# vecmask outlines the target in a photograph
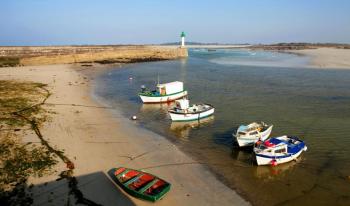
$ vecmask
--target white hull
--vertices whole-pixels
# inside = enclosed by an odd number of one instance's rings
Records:
[[[268,129],[263,132],[253,136],[239,137],[233,135],[236,139],[237,142],[240,147],[251,146],[255,144],[260,138],[261,141],[265,141],[270,135],[272,131],[272,126],[273,128],[272,124]]]
[[[143,103],[161,103],[175,101],[173,100],[179,99],[185,96],[187,96],[187,91],[183,91],[172,95],[161,96],[157,97],[147,96],[139,95]]]
[[[287,157],[280,157],[276,156],[276,158],[270,157],[264,157],[256,155],[256,160],[258,165],[271,165],[272,161],[275,160],[277,164],[280,164],[292,161],[292,160],[296,160],[301,154],[304,150],[305,152],[307,148],[306,145],[304,148],[299,151],[299,152]]]
[[[215,109],[213,108],[210,109],[210,110],[203,112],[195,114],[185,114],[173,113],[169,112],[170,116],[171,117],[172,121],[189,121],[198,120],[209,116],[213,114]]]

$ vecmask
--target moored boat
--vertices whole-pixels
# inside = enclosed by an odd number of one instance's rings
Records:
[[[278,164],[289,162],[296,159],[300,156],[302,152],[307,150],[305,143],[297,137],[291,136],[285,136],[287,135],[273,138],[271,138],[265,141],[261,141],[257,142],[254,148],[255,158],[256,156],[256,161],[258,165],[272,165],[274,166]]]
[[[206,104],[194,104],[190,106],[189,105],[189,100],[187,99],[182,99],[180,100],[176,100],[175,104],[177,105],[172,109],[168,110],[170,116],[173,122],[174,121],[190,121],[199,120],[206,117],[213,115],[215,109],[212,105]]]
[[[233,138],[235,138],[237,142],[240,147],[248,146],[252,146],[259,140],[264,141],[268,138],[271,133],[273,126],[274,125],[269,125],[262,122],[261,123],[253,122],[253,123],[246,125],[242,125],[237,129],[236,133],[232,134]]]
[[[135,197],[146,200],[155,202],[160,199],[170,190],[171,184],[160,178],[151,174],[141,171],[128,168],[121,167],[113,169],[112,173],[112,177],[121,188],[129,194]]]
[[[156,89],[157,90],[151,91],[148,90],[143,86],[139,95],[143,103],[155,103],[170,102],[183,97],[187,95],[187,91],[185,90],[183,86],[183,82],[177,81],[161,84],[157,84]]]

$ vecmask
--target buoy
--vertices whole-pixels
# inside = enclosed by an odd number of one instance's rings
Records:
[[[278,164],[276,160],[272,160],[271,162],[271,166],[274,166],[272,167],[277,166],[277,164]]]
[[[66,167],[71,170],[75,168],[74,165],[74,163],[70,161],[69,160],[66,164]]]
[[[137,120],[137,116],[135,115],[133,115],[132,118],[132,120]]]

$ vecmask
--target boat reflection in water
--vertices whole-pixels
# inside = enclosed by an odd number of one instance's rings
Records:
[[[232,158],[247,166],[255,166],[254,159],[253,160],[254,154],[252,152],[252,147],[245,147],[241,148],[237,145],[236,144],[232,150],[232,155],[231,153]]]
[[[239,148],[238,145],[237,146],[233,148],[232,153],[231,155],[233,159],[237,160],[242,165],[253,168],[252,172],[255,177],[264,181],[271,181],[279,179],[285,176],[289,174],[287,173],[293,172],[294,166],[298,164],[302,159],[298,159],[297,161],[293,161],[282,164],[275,166],[258,166],[256,162],[254,154],[252,151],[252,147],[247,147]]]
[[[210,116],[205,118],[193,121],[179,122],[172,122],[170,126],[170,131],[176,135],[176,137],[180,138],[184,140],[189,138],[190,131],[193,129],[198,129],[202,127],[204,127],[213,123],[214,121],[214,116]]]
[[[159,120],[169,119],[168,112],[169,109],[174,107],[176,103],[172,102],[168,102],[170,103],[154,104],[143,104],[140,109],[140,111],[141,115],[150,120],[154,119],[155,117],[158,121]]]
[[[299,163],[295,162],[297,161],[292,161],[290,162],[275,166],[256,166],[255,169],[254,174],[256,177],[265,181],[268,181],[275,180],[282,177],[287,175],[289,172],[293,171],[294,166]]]

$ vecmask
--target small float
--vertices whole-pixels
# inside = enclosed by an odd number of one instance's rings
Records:
[[[240,125],[236,132],[232,134],[233,138],[236,139],[237,142],[240,147],[248,146],[252,146],[259,140],[264,141],[268,138],[271,133],[273,126],[274,125],[269,125],[262,122],[261,123],[253,122],[253,123],[246,125]]]
[[[151,174],[141,171],[128,168],[121,167],[113,169],[112,176],[113,180],[125,191],[129,194],[135,197],[146,200],[154,202],[160,199],[170,190],[171,184],[160,178]]]
[[[172,121],[193,121],[208,117],[212,115],[213,115],[215,109],[212,105],[206,104],[194,104],[190,106],[189,105],[189,100],[187,99],[182,99],[180,100],[176,100],[175,103],[176,106],[168,111]]]
[[[173,100],[179,99],[187,95],[187,91],[185,90],[184,89],[183,82],[177,81],[161,84],[157,84],[156,89],[152,91],[149,90],[144,86],[141,87],[141,91],[139,95],[143,103],[161,103],[175,101]]]
[[[289,162],[296,159],[300,156],[302,152],[307,150],[305,143],[297,137],[291,136],[281,136],[279,137],[271,138],[265,141],[258,141],[255,145],[254,150],[256,161],[258,165],[270,165],[275,166],[279,164]]]

